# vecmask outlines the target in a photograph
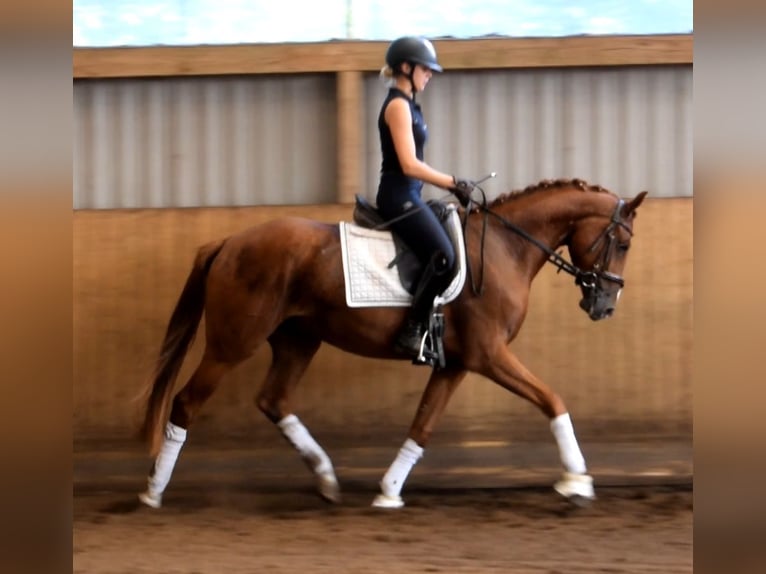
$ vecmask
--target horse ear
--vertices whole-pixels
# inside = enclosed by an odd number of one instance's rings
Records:
[[[636,211],[648,193],[647,191],[641,191],[636,197],[625,204],[622,209],[621,212],[622,217],[627,218]]]

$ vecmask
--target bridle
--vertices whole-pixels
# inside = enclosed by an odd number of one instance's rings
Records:
[[[482,195],[482,202],[470,200],[483,214],[480,256],[481,276],[478,287],[474,282],[472,270],[469,261],[468,270],[474,295],[481,295],[483,291],[484,265],[484,245],[488,217],[491,216],[499,221],[502,225],[536,246],[548,256],[547,261],[555,266],[559,272],[563,271],[575,277],[575,284],[582,287],[586,292],[585,298],[590,302],[604,295],[604,291],[599,280],[615,283],[622,289],[625,283],[623,277],[607,270],[617,242],[616,230],[618,226],[624,228],[632,237],[633,233],[629,225],[623,220],[621,212],[625,204],[623,199],[619,198],[608,224],[588,249],[589,253],[595,251],[601,243],[605,241],[605,245],[591,270],[583,270],[566,260],[562,255],[532,236],[523,229],[488,208],[485,191],[476,184],[474,189],[478,189]],[[463,223],[464,241],[467,241],[466,229],[470,210],[466,208]]]
[[[617,241],[617,237],[615,231],[617,226],[622,227],[632,237],[633,231],[623,220],[621,216],[621,212],[625,204],[624,200],[620,198],[611,216],[609,224],[600,234],[588,250],[588,254],[594,251],[602,241],[606,242],[605,246],[602,250],[591,271],[584,272],[580,270],[580,275],[576,279],[577,284],[587,288],[595,287],[598,279],[602,279],[608,281],[619,284],[620,288],[624,287],[624,279],[619,275],[612,273],[607,270],[613,254]]]

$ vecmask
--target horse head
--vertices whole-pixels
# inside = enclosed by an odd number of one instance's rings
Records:
[[[624,284],[622,275],[630,248],[633,231],[633,223],[637,209],[647,195],[647,191],[642,191],[634,199],[627,201],[612,194],[598,194],[600,199],[607,197],[613,200],[610,212],[592,212],[574,221],[572,229],[564,242],[567,246],[573,263],[579,270],[575,281],[583,293],[579,306],[595,321],[610,317],[614,312]]]

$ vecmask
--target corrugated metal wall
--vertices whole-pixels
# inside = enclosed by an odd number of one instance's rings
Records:
[[[75,81],[74,88],[74,209],[309,204],[336,202],[336,131],[335,76],[310,74],[294,76],[273,76]],[[578,177],[600,184],[628,197],[645,188],[655,197],[692,196],[692,66],[526,70],[447,73],[436,77],[421,98],[430,132],[427,159],[434,167],[470,178],[497,170],[498,179],[485,187],[491,196],[547,178]],[[366,134],[360,194],[374,198],[379,166],[379,146],[375,120],[386,90],[376,75],[365,78],[364,129]],[[426,195],[440,195],[436,190],[428,189]]]
[[[294,204],[306,202],[334,202],[336,109],[334,75],[311,75],[283,76],[108,80],[78,81],[74,83],[74,208],[100,208],[181,207],[270,204]]]
[[[655,67],[490,71],[436,75],[420,98],[429,131],[426,159],[433,167],[463,177],[476,179],[493,171],[498,173],[496,180],[487,184],[484,189],[491,197],[541,180],[562,177],[578,177],[604,186],[628,198],[643,190],[649,190],[652,197],[685,197],[693,195],[692,161],[693,147],[692,66]],[[374,197],[380,152],[377,131],[369,130],[366,144],[367,197]],[[386,89],[377,76],[370,76],[366,84],[367,125],[374,126]],[[444,193],[431,187],[425,194],[436,198]]]

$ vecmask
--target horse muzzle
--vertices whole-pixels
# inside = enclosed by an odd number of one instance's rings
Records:
[[[615,305],[611,304],[600,304],[597,297],[584,297],[579,303],[580,308],[586,312],[591,320],[596,321],[611,317],[615,310]]]
[[[580,300],[580,309],[586,312],[592,321],[599,321],[602,319],[607,319],[613,315],[620,297],[624,283],[621,277],[611,275],[606,277],[600,277],[610,283],[610,289],[605,289],[601,286],[601,282],[597,279],[589,281],[581,281],[580,286],[583,296]]]

